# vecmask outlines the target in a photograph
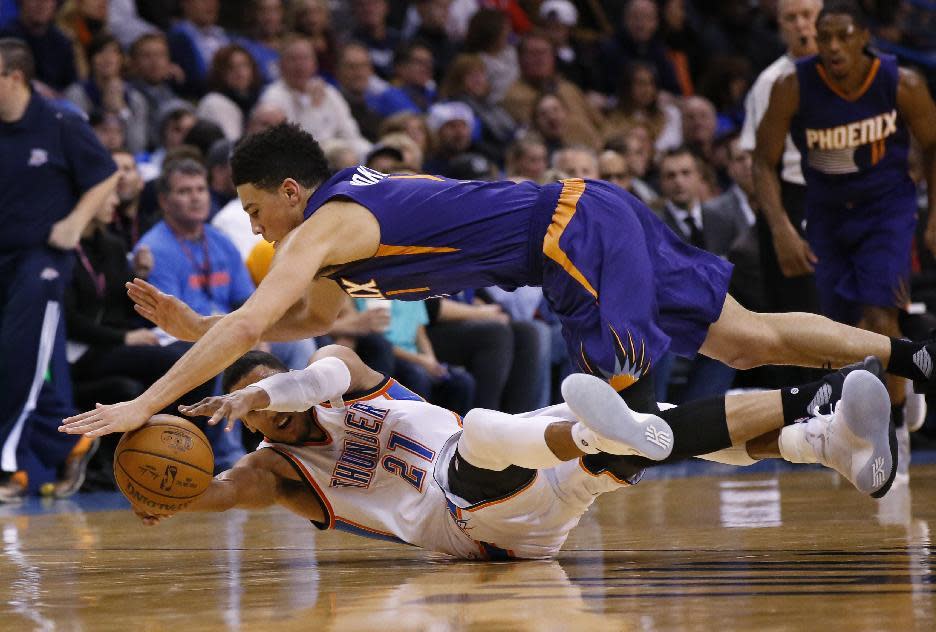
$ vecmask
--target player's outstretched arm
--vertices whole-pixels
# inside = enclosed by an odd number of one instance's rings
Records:
[[[796,74],[790,74],[780,78],[774,83],[768,107],[758,127],[756,144],[753,156],[753,175],[757,196],[773,236],[779,264],[784,275],[790,277],[812,273],[817,258],[792,225],[782,203],[777,167],[781,159],[791,121],[799,106],[799,88]]]
[[[280,455],[269,449],[263,449],[249,454],[241,458],[232,469],[223,472],[214,478],[206,491],[190,503],[183,512],[222,512],[231,509],[259,509],[279,504],[309,520],[324,521],[324,513],[315,496]],[[165,517],[148,515],[136,511],[146,525],[156,524]]]
[[[254,293],[242,307],[221,319],[160,379],[135,400],[99,407],[91,411],[64,420],[60,430],[67,433],[94,436],[137,429],[151,416],[196,386],[212,378],[259,342],[263,333],[283,316],[291,306],[302,298],[320,270],[324,267],[370,257],[376,252],[380,237],[379,225],[371,213],[359,205],[341,202],[332,202],[327,204],[296,229],[296,233],[283,248],[283,253]]]
[[[196,404],[178,407],[181,413],[188,416],[209,416],[208,425],[214,425],[227,418],[229,430],[238,419],[243,419],[250,411],[271,410],[279,412],[293,412],[304,411],[327,400],[338,399],[347,392],[370,390],[381,383],[383,376],[366,365],[352,349],[338,345],[330,345],[319,350],[314,354],[310,365],[302,370],[274,374],[243,388],[224,395],[205,398]]]
[[[936,119],[936,107],[927,87],[925,80],[917,73],[908,69],[901,69],[897,97],[898,107],[922,153],[924,174],[928,187],[928,203],[929,217],[925,235],[925,242],[930,251],[936,254],[936,127],[933,123]]]

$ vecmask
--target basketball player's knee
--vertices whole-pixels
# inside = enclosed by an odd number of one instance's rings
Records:
[[[782,337],[771,314],[764,314],[752,312],[747,312],[746,317],[739,322],[736,327],[729,328],[727,340],[722,346],[723,356],[719,359],[730,367],[740,370],[750,369],[773,361],[782,350]]]
[[[474,466],[494,470],[501,470],[511,465],[510,460],[503,457],[502,444],[505,433],[504,420],[500,417],[506,414],[496,411],[476,408],[469,411],[463,419],[463,430],[458,442],[458,450],[462,457]]]

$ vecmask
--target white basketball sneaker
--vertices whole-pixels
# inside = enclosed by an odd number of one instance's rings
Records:
[[[802,423],[784,427],[780,438],[789,452],[797,450],[796,444],[807,450],[800,440],[812,448],[816,461],[839,472],[859,490],[876,498],[882,497],[892,486],[897,470],[897,439],[894,425],[890,420],[890,404],[887,390],[877,377],[867,371],[860,370],[849,373],[844,382],[841,400],[836,405],[831,415],[817,415]],[[804,457],[805,462],[814,461]]]
[[[641,456],[654,460],[663,460],[671,454],[673,446],[673,434],[669,424],[656,415],[636,413],[630,409],[620,396],[609,384],[598,378],[587,374],[572,374],[562,382],[561,391],[565,402],[584,427],[573,426],[573,436],[580,449],[586,452],[600,451],[608,454]]]

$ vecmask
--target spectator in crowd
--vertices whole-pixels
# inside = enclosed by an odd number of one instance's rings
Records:
[[[559,150],[553,154],[551,167],[567,178],[597,179],[599,175],[598,158],[596,152],[589,147],[581,146],[571,146]]]
[[[213,58],[207,80],[209,92],[199,102],[196,112],[198,118],[213,122],[220,126],[226,138],[236,142],[243,134],[245,121],[258,100],[262,83],[262,79],[256,61],[244,47],[234,44],[220,48]]]
[[[73,45],[71,41],[54,23],[57,0],[19,0],[19,13],[17,19],[0,29],[0,37],[18,38],[25,42],[30,49],[35,61],[35,79],[57,92],[63,91],[78,79]]]
[[[589,128],[576,128],[578,121],[571,118],[567,105],[560,96],[547,92],[541,94],[533,104],[532,129],[545,143],[550,155],[569,144],[575,143],[597,147],[600,141],[598,136]]]
[[[108,0],[108,16],[107,20],[109,29],[119,41],[124,49],[128,49],[140,38],[145,35],[156,34],[160,32],[156,26],[141,18],[138,11],[135,0]]]
[[[190,99],[197,99],[205,94],[207,74],[214,55],[220,48],[231,43],[228,33],[217,24],[220,0],[181,0],[183,19],[178,22],[167,32],[171,58],[184,72],[184,81],[179,88],[179,94]]]
[[[87,114],[96,109],[118,116],[124,125],[126,146],[131,152],[141,152],[147,148],[149,137],[149,112],[146,98],[121,77],[124,57],[118,41],[108,33],[104,32],[94,37],[87,46],[87,52],[90,63],[90,74],[88,79],[71,85],[65,92],[66,97],[81,108]]]
[[[505,12],[495,9],[482,7],[471,18],[463,45],[464,52],[479,55],[484,63],[490,87],[489,100],[494,103],[500,103],[509,89],[519,77],[519,64],[516,48],[510,44],[511,27],[509,17]]]
[[[717,127],[716,136],[722,137],[740,130],[744,119],[744,99],[751,85],[752,73],[750,62],[743,58],[732,56],[714,56],[709,68],[699,81],[699,92],[713,104],[717,112]]]
[[[250,54],[255,62],[263,85],[279,79],[279,61],[282,39],[286,31],[284,16],[285,12],[282,0],[251,0],[249,7],[250,20],[248,24],[248,37],[238,39],[237,43],[244,47]]]
[[[389,303],[390,319],[385,335],[392,345],[394,357],[394,365],[391,374],[408,387],[429,401],[463,415],[472,407],[475,400],[475,382],[472,376],[461,367],[449,365],[439,361],[426,331],[428,316],[424,302],[385,301],[376,299]],[[366,303],[364,299],[359,299],[361,308],[379,309],[386,308]]]
[[[724,257],[732,245],[747,228],[746,220],[732,208],[703,206],[699,193],[702,187],[702,179],[697,157],[687,148],[678,148],[664,154],[660,163],[661,191],[664,204],[659,215],[675,233],[694,246]],[[723,394],[732,384],[735,370],[713,359],[697,354],[684,369],[688,375],[683,393],[677,396],[672,393],[663,398],[663,392],[658,392],[661,401],[692,401],[703,397]],[[665,388],[671,364],[676,358],[670,353],[656,366],[657,389]]]
[[[123,122],[118,114],[100,109],[94,109],[88,116],[88,121],[98,139],[101,143],[109,152],[126,146],[126,131]]]
[[[729,189],[720,196],[706,203],[706,207],[723,210],[727,214],[737,217],[743,217],[746,227],[732,245],[728,253],[729,260],[735,264],[730,292],[743,306],[753,311],[765,311],[766,302],[761,271],[759,246],[756,226],[758,205],[753,183],[752,162],[751,154],[741,148],[739,134],[734,134],[727,143],[728,157],[728,173],[732,183]]]
[[[401,112],[425,113],[436,98],[436,87],[433,78],[434,62],[431,49],[419,41],[402,45],[394,57],[394,78],[391,87],[381,93],[373,104],[375,109],[381,116],[389,116]]]
[[[619,29],[615,36],[605,41],[602,46],[602,56],[605,61],[604,68],[604,91],[608,94],[613,94],[618,84],[619,65],[608,60],[627,60],[646,63],[654,67],[660,89],[675,95],[681,94],[681,88],[659,31],[659,6],[652,0],[628,0],[622,9]]]
[[[74,480],[82,474],[82,457],[91,449],[91,442],[76,442],[54,431],[60,420],[74,412],[60,308],[71,271],[72,253],[84,228],[113,191],[118,179],[113,162],[88,125],[79,116],[59,110],[31,89],[35,65],[29,47],[21,40],[5,38],[0,41],[0,199],[4,222],[0,242],[0,356],[17,361],[0,363],[0,502],[19,502],[27,492],[55,479],[73,449],[77,450],[64,477]]]
[[[448,70],[439,92],[439,99],[459,101],[470,107],[475,119],[476,127],[473,134],[475,149],[491,160],[501,164],[503,160],[503,148],[513,140],[517,130],[517,125],[505,110],[490,100],[490,86],[483,60],[477,55],[462,54],[455,58]]]
[[[272,103],[267,103],[259,102],[251,112],[246,124],[244,135],[254,134],[287,121],[285,112],[278,106]]]
[[[601,113],[588,102],[583,92],[574,84],[557,74],[554,48],[549,38],[540,33],[530,33],[522,39],[519,46],[519,60],[521,76],[508,91],[504,99],[504,107],[519,124],[529,124],[534,104],[541,93],[552,93],[559,97],[565,105],[569,113],[569,127],[579,133],[586,134],[590,138],[597,138],[605,122]],[[580,142],[590,142],[583,138]]]
[[[425,115],[409,112],[401,112],[385,119],[381,125],[379,131],[381,139],[392,133],[399,132],[406,134],[416,143],[423,157],[429,153],[430,133]]]
[[[89,49],[94,39],[98,36],[109,32],[107,27],[108,11],[108,0],[66,0],[58,14],[57,23],[59,27],[73,43],[76,65],[80,79],[87,79],[91,73],[91,53]]]
[[[339,91],[347,103],[353,116],[365,138],[372,142],[376,141],[382,117],[375,108],[376,100],[383,91],[387,89],[388,84],[376,75],[367,49],[362,44],[350,42],[341,49],[338,55],[335,74]]]
[[[318,68],[314,51],[309,40],[296,36],[285,43],[280,61],[281,78],[268,86],[260,97],[262,102],[275,105],[285,112],[288,120],[295,122],[314,135],[319,142],[331,139],[341,139],[354,143],[363,154],[370,145],[362,136],[347,104],[337,89],[328,84],[317,75]]]
[[[177,98],[174,86],[182,77],[182,69],[171,63],[167,39],[163,33],[150,33],[141,36],[129,48],[130,85],[146,98],[149,115],[148,126],[149,131],[148,148],[155,148],[159,143],[159,113],[162,105]]]
[[[331,9],[327,0],[299,0],[292,3],[292,17],[291,22],[293,31],[308,39],[312,44],[318,63],[320,73],[327,78],[334,77],[339,44],[332,24]]]
[[[322,145],[323,152],[330,170],[333,174],[342,169],[356,166],[362,164],[362,158],[356,150],[354,146],[342,140],[332,140]]]
[[[728,55],[741,57],[750,61],[755,71],[759,72],[784,51],[783,47],[775,31],[767,22],[772,18],[763,8],[744,0],[720,0],[711,3],[706,15],[706,22],[703,28],[703,38],[706,50],[712,55]]]
[[[395,150],[398,154],[394,159],[398,161],[394,171],[416,173],[423,172],[424,154],[414,139],[404,132],[392,132],[380,138],[380,142],[368,154],[368,162],[375,154],[375,150],[382,148],[389,150]]]
[[[255,289],[238,251],[226,237],[207,223],[210,210],[210,199],[206,169],[199,163],[188,158],[167,163],[158,182],[159,202],[164,218],[142,237],[135,251],[145,246],[153,252],[154,264],[148,281],[159,290],[175,297],[202,316],[229,313],[246,301]],[[232,463],[243,454],[239,433],[226,433],[211,427],[206,430],[215,453],[216,466]]]
[[[411,40],[423,42],[430,50],[434,61],[434,79],[440,83],[444,70],[448,68],[458,51],[456,43],[447,31],[448,19],[452,0],[415,0],[413,6],[419,18],[419,26],[411,36]]]
[[[694,93],[694,78],[701,76],[707,65],[708,53],[704,45],[698,17],[693,10],[692,2],[688,0],[663,0],[660,10],[661,23],[659,31],[668,56],[674,70],[681,94],[690,95]]]
[[[385,80],[389,80],[393,74],[395,53],[402,41],[399,31],[388,26],[387,20],[389,9],[387,0],[352,0],[351,4],[354,23],[352,34],[353,39],[365,45],[369,51],[372,63],[377,74]]]
[[[598,61],[595,47],[573,38],[573,33],[578,21],[578,11],[572,0],[546,0],[539,5],[537,25],[551,40],[556,52],[556,65],[558,73],[584,90],[589,92],[600,88],[602,77],[601,65]]]
[[[605,130],[607,136],[626,133],[636,124],[644,125],[650,131],[652,146],[660,152],[680,146],[683,140],[682,118],[678,107],[661,98],[657,85],[657,77],[655,67],[645,62],[634,62],[626,65],[619,84],[617,104],[607,115],[608,121]]]
[[[183,144],[186,136],[195,124],[197,120],[194,107],[186,101],[179,99],[175,99],[162,104],[158,113],[157,122],[159,137],[159,142],[155,151],[141,157],[139,165],[144,181],[148,182],[154,180],[161,172],[163,161],[167,152],[177,148]]]
[[[430,107],[427,120],[435,139],[433,152],[428,159],[424,167],[427,172],[440,175],[449,176],[451,169],[451,161],[467,152],[472,148],[472,132],[475,122],[471,109],[466,104],[455,101],[442,103],[437,103]]]
[[[369,168],[382,173],[397,173],[404,170],[403,165],[404,157],[403,153],[399,148],[387,144],[383,142],[380,142],[371,148],[364,160],[364,165]]]
[[[682,103],[682,121],[683,143],[705,162],[718,170],[718,182],[723,185],[727,179],[724,169],[724,161],[718,161],[716,149],[716,135],[718,127],[717,112],[712,102],[702,96],[692,96],[684,99]]]
[[[621,187],[637,197],[649,206],[655,204],[658,196],[648,185],[634,176],[627,159],[625,142],[609,142],[598,158],[599,178]]]
[[[233,201],[238,201],[237,194],[232,178],[230,163],[230,156],[234,143],[226,139],[219,139],[213,143],[205,154],[205,163],[208,173],[209,188],[211,199],[211,207],[210,218],[214,217],[220,209]]]
[[[505,171],[507,178],[518,182],[528,180],[538,183],[544,183],[544,177],[549,163],[547,147],[541,138],[535,133],[525,133],[515,140],[506,150]]]
[[[126,251],[131,251],[142,236],[159,221],[159,213],[142,213],[140,200],[144,184],[135,159],[133,155],[125,149],[117,149],[112,151],[112,158],[117,166],[119,177],[116,188],[117,202],[113,221],[109,229],[121,239]]]

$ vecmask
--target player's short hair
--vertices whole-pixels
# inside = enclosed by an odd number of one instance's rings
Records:
[[[827,0],[824,4],[817,17],[817,23],[827,15],[847,15],[851,17],[855,25],[861,29],[865,29],[869,28],[868,17],[859,4],[854,0]]]
[[[286,178],[292,178],[305,187],[311,188],[325,181],[329,175],[327,160],[320,146],[313,136],[292,123],[283,123],[258,133],[244,137],[236,144],[231,159],[232,176],[235,186],[250,184],[267,191],[274,191]]]
[[[23,73],[27,85],[35,78],[35,60],[30,48],[24,41],[16,38],[0,38],[0,57],[3,63],[3,72],[8,74],[17,70]]]
[[[224,372],[222,378],[222,391],[225,393],[230,393],[234,384],[238,382],[255,368],[259,366],[264,366],[279,372],[288,372],[288,367],[274,355],[263,351],[253,350],[246,353],[229,366]]]

